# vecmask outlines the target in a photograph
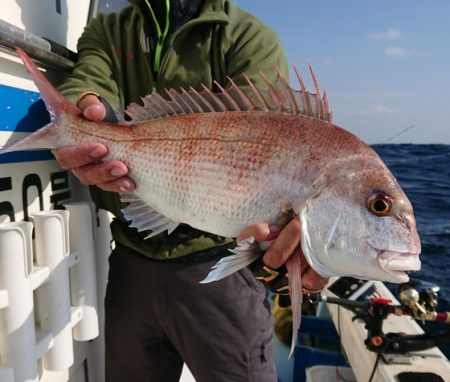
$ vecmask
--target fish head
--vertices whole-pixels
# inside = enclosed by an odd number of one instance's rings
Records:
[[[409,280],[407,272],[419,270],[421,265],[419,258],[421,247],[411,203],[392,174],[379,159],[362,163],[352,168],[335,168],[332,175],[324,175],[323,185],[315,196],[307,200],[300,211],[302,230],[302,249],[310,265],[320,274],[325,277],[335,275],[401,283]]]

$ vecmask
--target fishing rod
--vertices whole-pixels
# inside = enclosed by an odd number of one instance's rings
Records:
[[[396,138],[402,135],[408,131],[416,127],[416,125],[411,125],[406,128],[403,129],[397,133],[393,135],[381,143],[385,144],[390,142]]]
[[[369,302],[363,302],[355,301],[339,298],[335,298],[322,295],[321,300],[329,303],[336,304],[352,308],[359,308],[373,311],[380,306],[389,314],[393,314],[399,316],[409,316],[420,321],[430,321],[450,323],[450,312],[421,311],[400,305],[390,305],[391,300],[380,297],[373,297]]]

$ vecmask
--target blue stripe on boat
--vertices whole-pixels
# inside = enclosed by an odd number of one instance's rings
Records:
[[[4,85],[0,85],[0,131],[21,132],[32,132],[50,122],[49,117],[44,104],[40,97],[39,93],[8,86]]]
[[[53,154],[48,150],[42,150],[38,151],[24,151],[8,153],[0,155],[0,164],[13,163],[24,162],[37,161],[50,160],[54,160]]]

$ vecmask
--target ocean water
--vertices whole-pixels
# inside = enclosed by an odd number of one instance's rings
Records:
[[[413,205],[418,230],[422,245],[422,252],[421,256],[422,268],[419,272],[411,273],[412,277],[432,282],[440,286],[438,311],[450,311],[450,145],[385,144],[372,146],[385,162],[400,183]],[[441,348],[449,359],[450,357],[450,344]],[[426,324],[425,330],[435,330],[432,324]]]

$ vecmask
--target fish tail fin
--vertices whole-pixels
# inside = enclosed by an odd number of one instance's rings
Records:
[[[64,137],[57,125],[60,114],[81,115],[80,110],[63,96],[45,77],[41,71],[37,67],[29,56],[21,49],[17,47],[16,51],[24,63],[25,67],[32,77],[50,114],[51,122],[23,139],[0,148],[0,154],[16,151],[38,149],[53,149],[64,145]]]
[[[53,123],[49,123],[35,132],[18,141],[0,148],[0,154],[3,154],[16,151],[28,150],[41,149],[51,149],[61,147],[58,143],[61,137],[57,125]]]
[[[63,112],[74,115],[80,115],[81,113],[79,109],[62,95],[45,77],[25,51],[20,48],[16,48],[16,52],[22,60],[27,70],[31,75],[50,114],[52,122]]]
[[[293,323],[292,340],[289,358],[291,357],[295,348],[297,341],[301,320],[301,309],[303,297],[302,289],[301,268],[301,257],[299,252],[295,251],[293,255],[287,260],[286,265],[288,271],[289,279],[289,292],[291,300],[292,307]]]

